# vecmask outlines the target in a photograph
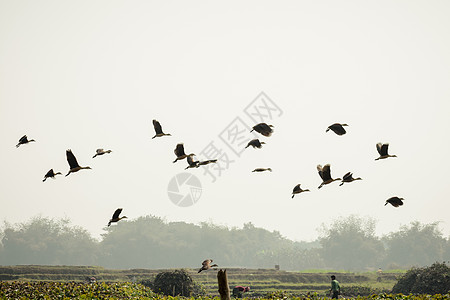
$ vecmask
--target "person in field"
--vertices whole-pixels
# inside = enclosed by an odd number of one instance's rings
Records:
[[[233,293],[232,293],[235,298],[241,298],[243,297],[243,293],[247,292],[251,289],[250,288],[248,285],[247,287],[241,286],[235,286],[233,289]]]
[[[331,288],[330,292],[331,292],[332,299],[338,299],[338,295],[340,294],[340,287],[339,283],[336,279],[336,277],[337,276],[333,275],[331,277]]]

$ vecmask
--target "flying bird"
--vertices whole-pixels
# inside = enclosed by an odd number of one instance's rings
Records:
[[[187,158],[188,165],[185,169],[185,170],[191,168],[198,168],[199,166],[199,161],[194,161],[193,157],[195,155],[193,154],[189,154],[191,155],[187,155],[186,160]]]
[[[155,131],[155,135],[152,138],[166,136],[171,136],[171,134],[167,134],[162,131],[162,128],[158,120],[153,120],[153,126]]]
[[[308,189],[304,189],[306,190],[301,189],[300,184],[297,184],[293,189],[292,194],[292,198],[294,198],[295,194],[298,194],[304,192],[311,191]]]
[[[273,128],[272,130],[273,125],[269,125],[265,123],[260,123],[252,127],[254,128],[250,131],[251,133],[253,130],[256,131],[261,134],[267,137],[270,137],[273,132]]]
[[[390,157],[398,157],[395,155],[389,155],[388,152],[388,148],[389,144],[387,143],[377,143],[376,147],[378,152],[380,156],[374,160],[384,159]]]
[[[47,178],[51,178],[55,179],[55,175],[61,175],[63,174],[59,172],[55,173],[54,173],[53,169],[50,169],[44,176],[43,182],[45,182]]]
[[[401,201],[405,199],[401,198],[395,196],[393,197],[392,197],[387,200],[386,199],[385,207],[388,203],[395,207],[398,207],[403,205],[403,201]]]
[[[68,163],[69,163],[70,168],[69,172],[64,176],[68,176],[71,172],[72,173],[76,172],[82,169],[91,169],[89,166],[85,167],[80,167],[76,159],[76,158],[72,152],[71,149],[67,149],[69,150],[66,150],[66,155]]]
[[[211,263],[214,261],[211,259],[207,259],[202,262],[202,266],[199,270],[198,273],[199,273],[204,270],[208,270],[212,268],[213,267],[218,267],[218,265],[216,264],[211,265]]]
[[[19,143],[16,145],[17,149],[20,145],[29,143],[30,142],[35,142],[35,140],[34,139],[28,140],[27,135],[25,135],[19,139]]]
[[[261,172],[268,171],[272,172],[272,169],[270,168],[257,168],[252,171],[253,172]]]
[[[326,129],[326,133],[327,132],[330,130],[331,130],[338,135],[344,135],[346,133],[346,129],[345,131],[344,126],[349,126],[346,124],[335,123],[331,125]]]
[[[103,149],[98,149],[97,148],[96,153],[93,157],[94,158],[97,156],[107,154],[105,153],[110,153],[113,151],[111,150],[106,150],[106,151]]]
[[[112,217],[109,221],[107,226],[109,227],[111,224],[111,223],[120,221],[122,219],[128,218],[125,216],[119,217],[119,216],[123,209],[121,208],[117,208]]]
[[[179,143],[178,145],[177,143],[175,150],[174,148],[174,152],[177,157],[173,162],[174,163],[187,157],[189,156],[185,154],[184,146],[183,143]],[[188,155],[196,155],[192,153]]]
[[[321,165],[317,165],[317,169],[319,174],[323,181],[318,188],[319,189],[324,185],[328,184],[334,181],[341,180],[341,178],[332,179],[331,174],[330,164],[327,164],[322,167]]]
[[[249,141],[246,147],[244,148],[249,148],[247,147],[252,146],[253,148],[257,148],[259,149],[263,146],[261,145],[266,143],[264,142],[260,142],[259,139],[254,139],[250,141]]]
[[[339,186],[342,186],[345,182],[349,182],[347,183],[357,180],[362,180],[362,178],[358,177],[357,178],[353,178],[353,173],[349,172],[347,173],[343,176],[342,181]]]

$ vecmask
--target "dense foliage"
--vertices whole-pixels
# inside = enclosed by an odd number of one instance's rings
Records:
[[[80,299],[154,299],[159,297],[150,290],[150,289],[141,285],[130,283],[113,283],[109,284],[103,283],[94,283],[56,282],[20,282],[22,281],[10,282],[0,281],[0,298],[5,299],[71,299],[75,298]]]
[[[97,299],[147,299],[182,300],[188,298],[180,297],[164,296],[153,293],[150,289],[138,284],[126,283],[110,283],[112,284],[100,283],[88,284],[68,282],[63,283],[59,282],[0,282],[0,298],[3,299]],[[450,300],[450,294],[424,295],[416,295],[390,294],[380,293],[382,294],[367,296],[359,296],[353,299],[364,300],[388,299],[391,300]],[[330,298],[319,295],[316,293],[310,293],[300,296],[293,296],[292,294],[281,291],[276,291],[264,295],[261,299],[292,299],[290,300],[321,299],[326,300]],[[217,299],[217,297],[203,297],[197,299]],[[345,297],[348,299],[352,299],[351,297]]]
[[[194,295],[196,289],[196,285],[189,273],[184,270],[177,270],[173,271],[169,271],[158,273],[152,283],[152,288],[155,292],[173,296],[183,296],[188,297]]]
[[[287,239],[276,231],[271,232],[248,223],[241,228],[230,228],[207,223],[198,225],[181,222],[167,222],[154,216],[146,216],[133,220],[123,221],[106,228],[101,240],[96,240],[84,229],[71,225],[68,220],[57,220],[41,217],[37,217],[27,222],[13,225],[5,223],[0,233],[0,265],[32,264],[51,265],[96,265],[117,269],[140,268],[158,269],[169,268],[197,268],[205,258],[213,258],[220,267],[273,268],[278,264],[284,270],[329,269],[353,271],[382,268],[406,269],[416,265],[422,266],[437,261],[450,260],[450,240],[442,236],[437,223],[425,224],[414,222],[382,238],[375,236],[375,220],[352,216],[336,220],[328,226],[323,225],[319,240],[312,242],[295,242]]]
[[[404,276],[402,276],[394,286],[392,290],[394,293],[413,294],[441,294],[450,293],[450,268],[444,263],[435,263],[428,267],[418,268],[413,268],[407,272]]]

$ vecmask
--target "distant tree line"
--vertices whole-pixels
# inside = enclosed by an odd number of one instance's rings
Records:
[[[230,228],[207,223],[197,225],[181,222],[167,222],[155,216],[145,216],[106,228],[101,240],[94,239],[88,231],[78,226],[73,226],[68,219],[56,220],[44,217],[36,217],[24,223],[16,224],[4,223],[0,231],[0,265],[34,264],[51,265],[95,265],[111,268],[125,269],[130,268],[199,268],[203,259],[212,258],[220,267],[273,268],[277,264],[284,270],[327,269],[355,271],[377,269],[407,269],[413,266],[421,266],[430,265],[437,261],[450,260],[450,239],[445,237],[438,228],[438,223],[424,224],[416,221],[402,227],[397,231],[381,237],[375,236],[376,220],[352,216],[334,221],[330,226],[322,225],[320,236],[315,242],[294,242],[284,237],[277,231],[271,232],[248,223],[241,228]]]

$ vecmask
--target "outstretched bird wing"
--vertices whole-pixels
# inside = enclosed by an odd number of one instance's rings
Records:
[[[174,152],[177,157],[183,156],[185,155],[184,146],[182,143],[178,143],[180,144],[177,144],[175,149]]]
[[[28,138],[27,140],[27,135],[25,135],[19,139],[19,143],[23,143],[27,142]]]
[[[119,218],[120,213],[122,212],[122,208],[118,208],[114,213],[112,217],[113,220]]]
[[[71,170],[72,169],[78,167],[79,167],[79,165],[74,155],[71,150],[72,149],[68,149],[67,151],[66,149],[66,154],[67,160],[69,164]]]
[[[160,124],[157,120],[153,120],[152,123],[153,121],[153,126],[156,133],[157,134],[161,134],[163,133],[162,128]]]
[[[325,164],[327,165],[323,166],[322,171],[322,178],[325,182],[326,181],[331,179],[331,171],[330,166],[329,164]]]
[[[323,180],[324,180],[323,175],[323,168],[320,164],[318,165],[317,166],[317,170],[319,174],[319,175],[322,179]]]
[[[202,266],[205,267],[209,266],[213,260],[211,259],[207,259],[202,262]]]
[[[51,169],[46,173],[45,177],[51,177],[55,176],[53,169]]]
[[[383,144],[381,143],[377,143],[376,146],[377,150],[381,157],[382,154],[383,156],[382,152],[382,148]]]
[[[343,177],[343,181],[344,181],[348,180],[352,178],[352,174],[353,173],[350,172],[346,173]]]
[[[337,123],[330,125],[326,131],[326,132],[330,129],[334,132],[339,135],[342,135],[346,133],[346,131],[342,125],[338,123]]]
[[[293,189],[293,193],[300,191],[300,184],[297,184]]]
[[[385,145],[384,143],[381,147],[381,151],[380,149],[381,153],[380,154],[384,156],[387,155],[388,155],[388,148],[389,144],[387,142]]]

